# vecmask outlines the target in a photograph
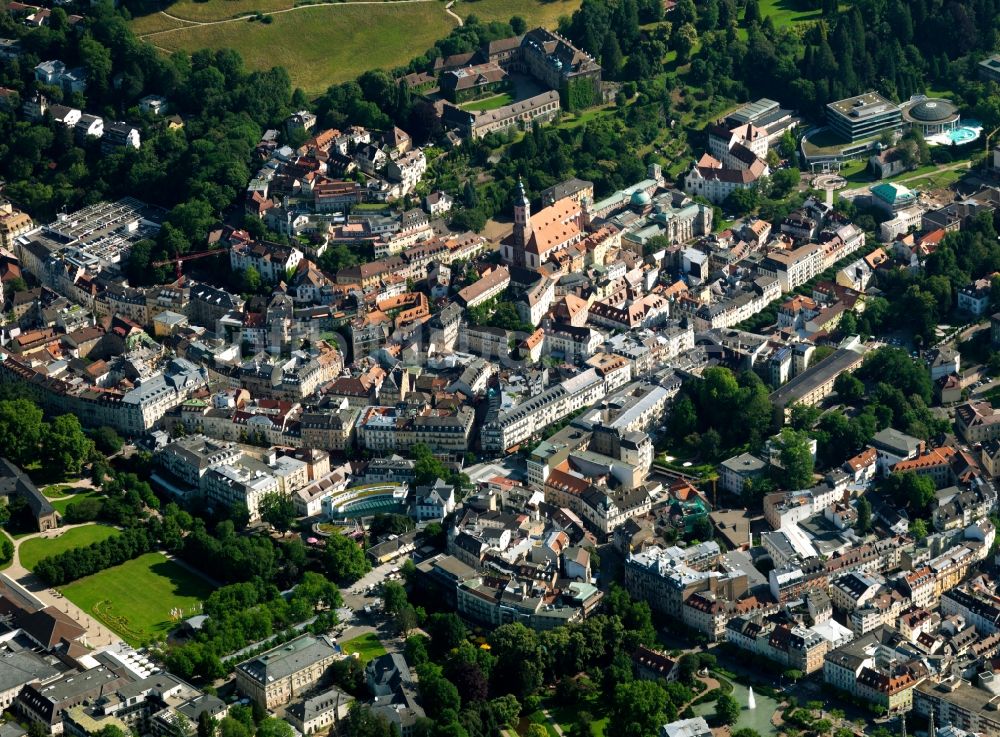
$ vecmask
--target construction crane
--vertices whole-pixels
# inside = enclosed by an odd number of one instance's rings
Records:
[[[989,165],[988,162],[990,150],[989,144],[992,137],[1000,131],[1000,127],[998,127],[992,131],[992,132],[985,136],[985,150],[987,162],[987,166]]]
[[[222,248],[212,250],[177,256],[169,259],[157,261],[150,264],[154,267],[168,266],[172,264],[176,265],[176,275],[179,280],[182,276],[182,263],[189,261],[222,254],[228,252]]]

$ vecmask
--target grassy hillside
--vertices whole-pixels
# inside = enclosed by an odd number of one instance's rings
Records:
[[[352,79],[368,69],[402,66],[453,30],[457,21],[445,12],[445,3],[434,0],[418,0],[410,2],[345,2],[326,5],[305,5],[299,0],[179,0],[160,12],[135,18],[131,23],[134,31],[165,52],[229,47],[239,50],[250,68],[262,69],[277,65],[286,67],[294,83],[310,94],[319,94],[332,84]],[[560,16],[572,14],[581,0],[459,0],[453,10],[463,19],[473,13],[483,21],[505,20],[519,14],[532,26],[555,26]],[[270,14],[271,23],[252,22],[241,17],[258,11]]]

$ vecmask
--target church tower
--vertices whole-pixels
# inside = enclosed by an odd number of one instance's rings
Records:
[[[530,202],[526,195],[522,182],[519,180],[514,209],[514,226],[513,233],[515,244],[519,249],[523,249],[530,239],[532,231],[531,224],[531,215]]]

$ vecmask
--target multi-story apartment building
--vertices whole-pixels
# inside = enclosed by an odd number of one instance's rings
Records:
[[[579,363],[594,355],[603,341],[602,334],[590,327],[579,327],[561,323],[545,326],[545,353],[561,355],[568,363]]]
[[[908,594],[913,606],[922,609],[929,609],[936,604],[934,580],[934,574],[929,567],[924,566],[915,570],[908,571],[901,576],[900,582],[904,591]]]
[[[924,680],[926,670],[920,667],[911,667],[909,655],[899,647],[902,638],[894,631],[883,626],[847,644],[832,650],[825,655],[823,670],[825,683],[858,698],[882,706],[890,713],[906,712],[912,708],[914,689]]]
[[[789,292],[813,278],[824,270],[824,254],[823,247],[819,244],[808,244],[789,251],[772,251],[760,264],[758,268],[761,273],[778,279],[783,294]]]
[[[501,294],[510,283],[510,270],[504,266],[499,266],[458,292],[458,298],[467,309],[485,302]]]
[[[0,382],[31,382],[36,389],[39,402],[55,412],[76,414],[85,426],[109,425],[128,437],[139,436],[157,425],[168,410],[182,403],[195,391],[204,388],[208,379],[207,371],[184,359],[177,358],[170,360],[164,370],[153,375],[127,391],[106,389],[102,387],[73,384],[45,375],[11,355],[0,353]]]
[[[956,429],[966,442],[971,445],[1000,438],[1000,413],[995,410],[990,402],[986,401],[967,402],[957,407],[955,413]]]
[[[336,408],[320,408],[304,411],[300,418],[300,429],[302,441],[304,447],[338,451],[343,452],[353,447],[357,421],[361,414],[361,409],[349,406],[345,401],[344,406]]]
[[[430,409],[411,412],[392,407],[373,406],[365,409],[361,416],[356,429],[359,447],[376,451],[405,451],[420,443],[426,444],[435,452],[464,454],[469,448],[469,442],[474,421],[474,411],[465,405],[455,411]]]
[[[985,637],[1000,631],[1000,599],[994,587],[988,586],[983,581],[973,581],[966,585],[953,588],[945,592],[941,598],[941,616],[961,615],[967,623],[975,627],[980,636]]]
[[[166,370],[141,383],[122,397],[121,429],[131,436],[139,435],[155,426],[167,411],[181,403],[193,392],[204,387],[207,383],[207,371],[184,359],[176,358],[170,361]]]
[[[764,498],[764,516],[773,529],[779,530],[788,525],[794,525],[818,513],[843,497],[847,486],[845,478],[830,476],[822,483],[810,489],[770,494]]]
[[[13,251],[13,243],[15,239],[30,232],[35,227],[30,216],[16,209],[8,202],[0,200],[0,247]]]
[[[591,368],[558,384],[508,410],[490,410],[481,431],[481,442],[484,450],[501,451],[522,442],[549,425],[600,400],[607,392],[605,381],[597,369]]]
[[[767,471],[769,466],[765,461],[749,453],[744,453],[726,460],[720,466],[720,479],[719,484],[722,489],[736,495],[740,495],[747,481],[752,481],[763,476]],[[780,526],[771,525],[776,529]]]
[[[230,263],[233,271],[243,271],[251,267],[257,270],[263,281],[270,283],[274,283],[287,279],[305,256],[297,248],[268,243],[249,241],[235,242],[230,249]]]
[[[662,548],[654,546],[639,553],[630,555],[625,564],[625,587],[633,597],[647,601],[651,607],[667,616],[680,620],[683,615],[682,606],[691,595],[698,592],[713,591],[717,597],[723,597],[730,601],[737,601],[748,593],[748,575],[741,570],[724,568],[717,570],[721,554],[718,544],[713,541],[682,549],[676,547]]]
[[[772,302],[780,297],[782,289],[779,280],[773,276],[762,275],[751,282],[743,283],[729,290],[720,298],[707,301],[683,295],[675,304],[676,311],[687,316],[696,331],[732,327],[760,312]]]
[[[725,639],[736,646],[753,654],[765,657],[780,664],[786,668],[793,668],[807,674],[819,671],[823,667],[824,657],[830,648],[830,641],[813,629],[801,626],[790,626],[786,624],[777,624],[759,615],[739,616],[730,619],[725,629]],[[847,633],[845,637],[849,639],[851,634]]]

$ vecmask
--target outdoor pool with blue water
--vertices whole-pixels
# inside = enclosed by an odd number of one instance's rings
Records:
[[[970,120],[961,120],[961,126],[949,131],[945,134],[953,143],[960,144],[967,143],[978,138],[982,125],[978,121]]]

